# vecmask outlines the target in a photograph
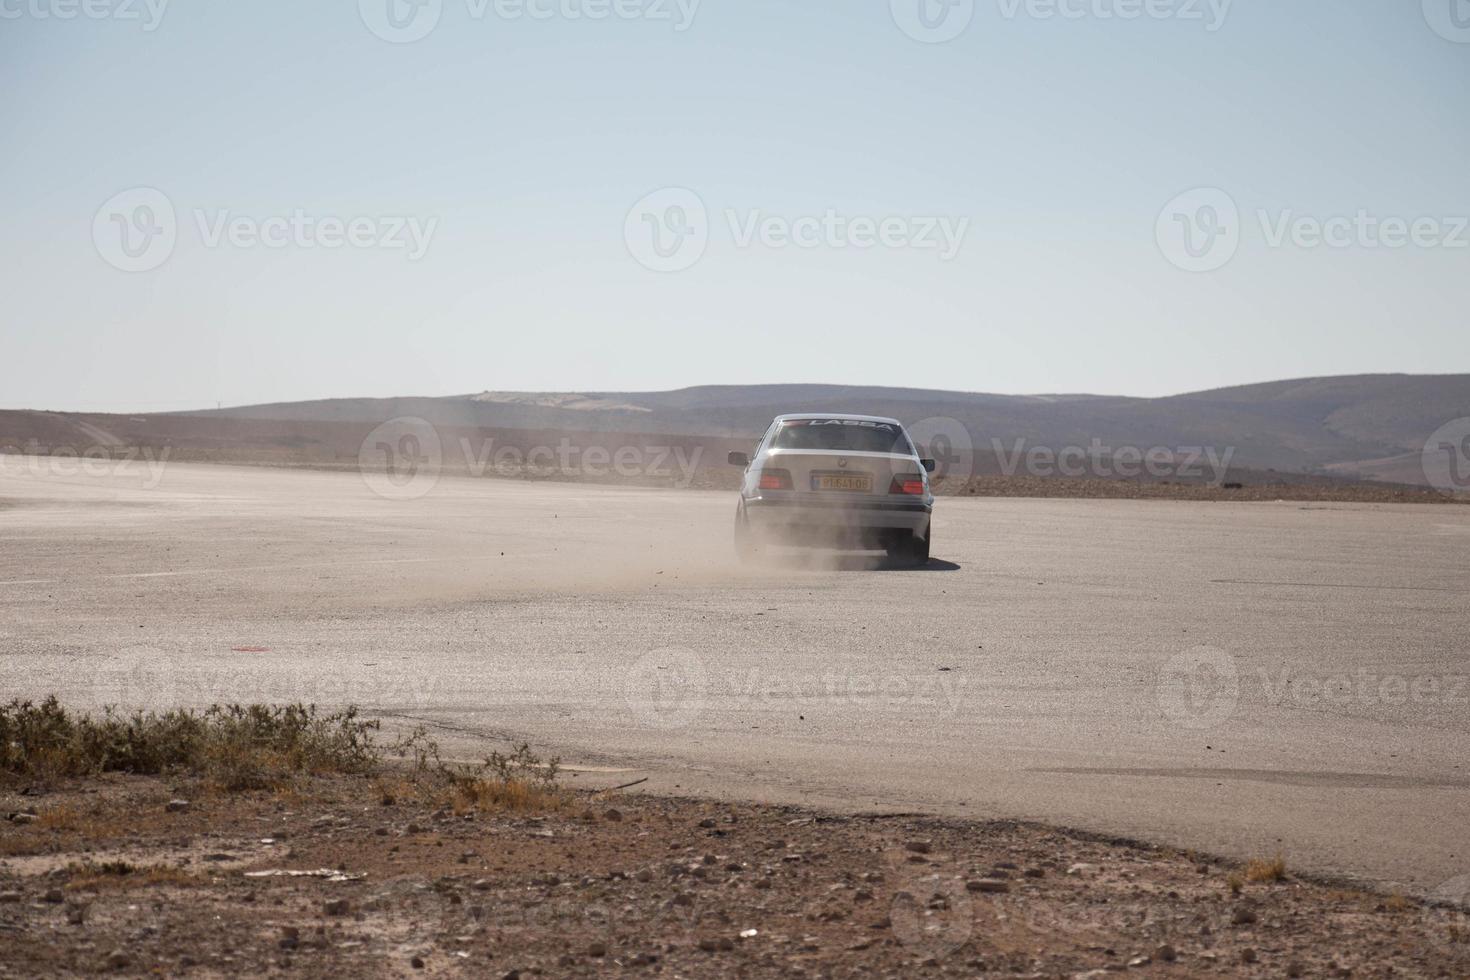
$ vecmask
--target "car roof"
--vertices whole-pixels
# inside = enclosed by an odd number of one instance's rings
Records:
[[[777,416],[775,422],[812,419],[825,419],[884,423],[902,427],[897,419],[875,416],[837,413],[808,413],[789,414]]]

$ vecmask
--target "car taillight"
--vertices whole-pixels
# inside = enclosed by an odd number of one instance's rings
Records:
[[[789,471],[785,469],[766,468],[761,471],[758,487],[762,490],[789,490],[793,489],[792,477]]]
[[[924,492],[924,483],[922,477],[905,475],[894,477],[890,489],[890,494],[918,495],[922,496]]]

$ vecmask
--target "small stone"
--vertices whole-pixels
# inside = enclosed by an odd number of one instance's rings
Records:
[[[701,951],[708,952],[715,952],[719,950],[719,944],[717,940],[712,938],[705,938],[698,941],[698,947]]]
[[[1232,916],[1232,924],[1237,926],[1253,924],[1257,922],[1257,916],[1254,910],[1245,906],[1241,906],[1236,909]]]
[[[637,881],[646,883],[652,880],[653,875],[650,869],[644,868],[636,872],[635,877]]]
[[[425,962],[422,957],[415,955],[410,958],[410,964],[413,969],[423,969],[425,965]]]
[[[323,910],[326,915],[331,916],[340,916],[345,915],[349,912],[350,908],[349,902],[345,899],[333,899],[323,902]]]
[[[1037,879],[1045,878],[1045,869],[1038,867],[1031,867],[1026,869],[1023,873],[1026,878]]]
[[[51,889],[46,892],[42,900],[49,904],[60,904],[64,902],[65,898],[64,892],[60,889]]]
[[[72,905],[67,908],[67,920],[69,924],[76,925],[81,925],[84,923],[86,914],[86,906],[82,905]]]
[[[176,813],[187,812],[190,808],[190,801],[183,799],[175,799],[168,801],[165,808],[167,812]]]
[[[1068,868],[1066,874],[1070,876],[1085,876],[1095,874],[1099,870],[1097,865],[1088,863],[1075,863]]]
[[[599,958],[607,956],[607,948],[604,942],[594,942],[588,948],[587,955],[591,957]]]
[[[618,810],[614,808],[608,808],[603,815],[604,819],[611,822],[620,822],[623,818],[623,814]]]
[[[711,818],[707,818],[700,821],[698,825],[700,828],[709,829],[716,827],[716,821]]]
[[[927,854],[931,852],[932,846],[931,841],[920,839],[912,839],[905,842],[904,846],[909,851],[918,854]]]
[[[11,817],[12,822],[19,825],[27,825],[35,823],[39,819],[37,814],[33,813],[16,813]]]
[[[0,892],[0,904],[13,904],[21,902],[23,897],[21,892],[16,891]]]
[[[1177,958],[1177,952],[1173,946],[1168,944],[1158,946],[1153,955],[1155,959],[1165,962],[1174,962]]]
[[[1127,965],[1131,968],[1143,967],[1149,965],[1152,961],[1150,957],[1146,955],[1140,955],[1130,959]]]
[[[109,969],[118,970],[124,969],[130,964],[131,960],[127,953],[121,950],[117,950],[107,955],[106,964]]]
[[[477,879],[472,883],[471,888],[478,891],[490,891],[493,886],[492,882],[488,879]]]
[[[1010,884],[1004,880],[992,878],[969,880],[966,884],[967,890],[971,892],[995,894],[1010,892]]]
[[[1241,950],[1239,956],[1241,963],[1250,964],[1257,962],[1257,954],[1254,948],[1247,947]]]
[[[1304,965],[1298,961],[1292,961],[1287,966],[1286,971],[1288,977],[1297,978],[1304,976],[1306,971]]]

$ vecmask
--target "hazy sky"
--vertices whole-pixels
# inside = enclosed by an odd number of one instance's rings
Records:
[[[1470,111],[1470,0],[432,0],[194,0],[0,0],[0,185],[6,198],[0,406],[65,409],[152,410],[326,397],[520,390],[645,390],[709,383],[846,382],[990,391],[1157,394],[1320,373],[1470,371]]]

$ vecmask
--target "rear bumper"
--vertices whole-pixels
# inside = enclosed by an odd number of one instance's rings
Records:
[[[842,536],[845,532],[855,534],[874,532],[906,532],[926,534],[932,513],[932,501],[921,498],[878,499],[815,499],[782,495],[746,498],[744,502],[748,521],[754,530],[772,532],[808,531]]]

